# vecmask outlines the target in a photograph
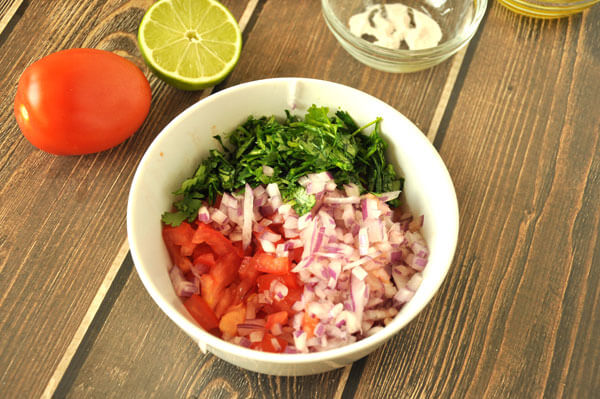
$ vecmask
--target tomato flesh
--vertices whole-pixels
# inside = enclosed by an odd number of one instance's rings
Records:
[[[253,315],[248,318],[264,318],[265,323],[263,340],[252,343],[251,348],[268,352],[282,352],[288,343],[281,335],[285,326],[290,326],[292,317],[296,312],[293,308],[294,303],[301,299],[303,287],[296,274],[290,271],[296,258],[301,255],[301,248],[296,251],[291,251],[289,256],[278,257],[263,250],[257,238],[243,252],[240,241],[233,242],[208,224],[183,222],[178,227],[163,226],[163,238],[173,262],[184,271],[186,278],[200,285],[200,294],[188,298],[184,303],[194,318],[206,330],[226,338],[231,338],[237,335],[237,325],[245,322],[248,310]],[[266,292],[272,289],[274,283],[286,286],[287,292],[283,299]],[[257,294],[269,295],[272,299],[267,303],[258,303]],[[310,323],[303,322],[309,330]]]
[[[188,311],[192,316],[206,331],[211,331],[219,327],[219,321],[214,313],[202,297],[194,294],[185,301],[184,305]]]

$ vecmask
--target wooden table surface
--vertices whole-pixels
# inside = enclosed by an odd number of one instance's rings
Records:
[[[73,398],[513,398],[599,398],[600,386],[600,17],[600,5],[567,19],[544,21],[519,17],[492,1],[476,36],[465,50],[435,68],[412,74],[389,74],[366,67],[349,56],[328,32],[317,0],[224,0],[243,28],[244,46],[238,65],[224,83],[211,90],[190,93],[175,90],[153,76],[142,62],[135,38],[139,22],[152,0],[22,1],[0,0],[0,309],[0,398],[68,397]],[[315,376],[282,378],[248,372],[198,350],[197,346],[160,311],[142,286],[128,253],[125,222],[128,191],[137,164],[157,133],[182,110],[213,92],[247,81],[280,76],[312,77],[343,83],[383,99],[412,120],[437,147],[455,183],[461,218],[459,242],[450,273],[436,296],[423,312],[385,346],[351,366]],[[139,132],[112,150],[86,156],[54,156],[35,149],[21,134],[11,111],[18,79],[27,65],[52,52],[71,47],[94,47],[113,51],[138,63],[150,81],[153,97],[151,111]]]

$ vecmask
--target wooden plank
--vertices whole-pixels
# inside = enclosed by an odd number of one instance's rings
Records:
[[[0,35],[16,15],[24,0],[0,0]]]
[[[277,77],[305,77],[329,80],[360,89],[392,105],[415,123],[426,134],[430,126],[443,89],[453,64],[454,58],[426,71],[408,74],[395,74],[383,72],[367,67],[354,59],[339,45],[328,29],[322,16],[319,2],[315,1],[298,2],[291,0],[282,0],[275,2],[266,2],[248,41],[244,44],[244,48],[240,62],[228,80],[226,85],[232,85],[254,79]]]
[[[125,220],[127,197],[134,170],[144,151],[160,129],[183,109],[205,96],[206,92],[184,93],[166,86],[153,77],[143,65],[135,43],[135,32],[145,10],[153,1],[149,0],[115,1],[97,1],[31,2],[0,42],[2,57],[0,83],[8,92],[0,100],[0,124],[3,133],[0,137],[0,270],[0,357],[3,361],[0,376],[0,397],[35,397],[41,394],[87,312],[126,237]],[[77,157],[57,157],[36,150],[21,135],[12,115],[12,104],[18,78],[25,67],[37,59],[59,49],[82,46],[102,48],[116,52],[134,61],[145,70],[152,86],[153,102],[150,115],[138,133],[121,145],[103,153]],[[230,9],[239,17],[244,9],[245,3],[229,1]]]
[[[600,229],[600,114],[598,108],[600,85],[600,33],[597,28],[600,9],[593,8],[582,15],[558,21],[538,21],[517,16],[493,4],[477,45],[468,52],[469,65],[447,121],[442,126],[441,154],[449,168],[457,190],[461,215],[460,239],[454,264],[446,282],[429,307],[391,342],[369,358],[356,397],[517,398],[551,397],[592,398],[600,387],[600,343],[597,332],[600,328],[600,241],[597,234]]]
[[[202,356],[188,337],[179,332],[167,318],[159,315],[159,311],[144,292],[133,272],[103,326],[92,324],[92,329],[100,329],[93,342],[88,342],[79,349],[85,356],[76,355],[74,361],[78,365],[67,372],[57,392],[70,396],[136,396],[177,397],[184,396],[219,397],[223,396],[256,397],[342,397],[344,385],[349,376],[349,368],[317,376],[290,378],[267,377],[239,369],[208,355]],[[425,132],[438,123],[434,119],[437,106],[445,107],[448,99],[442,95],[448,88],[448,75],[452,86],[462,59],[453,60],[429,71],[408,75],[394,75],[373,70],[358,63],[343,51],[329,32],[320,16],[320,9],[318,2],[262,2],[259,13],[252,18],[240,62],[224,85],[228,86],[255,79],[280,76],[303,76],[330,79],[357,87],[388,101],[421,125]],[[136,348],[135,354],[121,353],[131,346]],[[286,35],[278,34],[282,25],[287,27]],[[131,329],[131,325],[144,325],[144,329]],[[149,381],[159,377],[161,386]]]
[[[105,298],[123,264],[125,255],[129,250],[128,240],[125,240],[122,244],[93,300],[71,341],[44,390],[41,398],[49,398],[53,396],[68,367],[72,366],[72,362],[76,352],[82,344],[83,340],[88,332],[92,322],[98,311],[100,306],[105,302]],[[256,8],[258,0],[250,0],[240,17],[238,22],[243,33]],[[203,92],[207,95],[211,92],[213,88],[208,88]]]
[[[243,398],[262,397],[294,398],[299,397],[316,397],[321,393],[331,398],[335,389],[333,382],[340,378],[341,370],[315,376],[299,378],[277,378],[246,371],[231,365],[211,355],[203,355],[195,343],[164,315],[145,291],[129,257],[124,266],[130,274],[122,291],[103,324],[92,327],[99,329],[93,342],[86,343],[74,359],[74,363],[82,363],[79,368],[68,371],[55,394],[59,397],[90,397],[117,398],[125,396],[136,397],[196,397],[200,398],[235,397]],[[329,387],[330,391],[325,391],[321,387]]]

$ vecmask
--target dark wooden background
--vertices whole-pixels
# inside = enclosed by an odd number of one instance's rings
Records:
[[[451,271],[432,303],[387,345],[351,366],[320,375],[283,378],[247,372],[200,351],[154,304],[139,280],[128,253],[125,224],[128,189],[138,161],[155,136],[174,116],[212,91],[181,92],[156,79],[142,63],[135,39],[138,24],[152,0],[25,1],[0,0],[0,357],[0,398],[66,397],[252,398],[599,398],[600,383],[600,5],[567,19],[544,21],[517,16],[492,1],[478,33],[468,47],[443,64],[424,72],[402,75],[379,72],[360,64],[343,51],[325,26],[317,0],[223,0],[244,28],[244,46],[239,63],[229,78],[214,91],[246,81],[279,76],[313,77],[343,83],[379,97],[413,120],[434,144],[449,168],[458,196],[461,217],[460,238]],[[147,73],[153,92],[152,110],[140,131],[122,145],[99,154],[62,158],[38,151],[22,137],[11,111],[18,78],[27,65],[51,52],[70,47],[94,47],[111,50],[134,61]]]

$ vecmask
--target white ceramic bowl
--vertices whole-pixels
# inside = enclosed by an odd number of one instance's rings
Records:
[[[200,101],[183,112],[164,128],[147,150],[139,165],[133,180],[128,203],[127,226],[131,253],[138,273],[149,294],[163,311],[205,351],[209,351],[228,362],[256,372],[277,375],[302,375],[319,373],[344,366],[368,354],[391,338],[423,309],[438,289],[446,275],[453,257],[458,235],[458,208],[454,188],[445,165],[434,148],[418,128],[392,107],[373,97],[355,89],[331,82],[299,78],[280,78],[250,82],[226,89]],[[327,106],[333,111],[339,108],[348,111],[360,125],[380,116],[383,120],[381,127],[389,146],[389,159],[397,165],[401,174],[405,177],[405,195],[408,206],[417,214],[425,214],[423,234],[430,248],[429,262],[423,273],[424,280],[412,300],[403,307],[391,324],[372,336],[349,345],[323,352],[306,354],[277,354],[260,352],[228,343],[206,332],[192,319],[173,290],[166,268],[170,261],[161,236],[161,214],[170,209],[173,199],[172,193],[184,179],[192,175],[199,163],[215,145],[214,135],[229,132],[250,116],[274,115],[284,118],[286,108],[301,116],[312,104]]]

